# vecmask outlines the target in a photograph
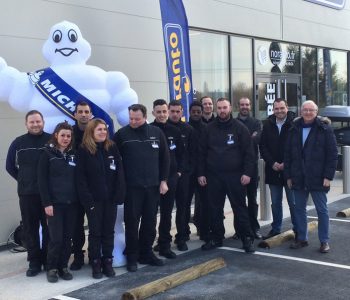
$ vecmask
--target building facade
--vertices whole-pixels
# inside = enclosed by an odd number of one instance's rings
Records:
[[[196,98],[206,95],[216,98],[224,96],[230,98],[235,109],[238,98],[244,95],[252,99],[255,116],[261,119],[266,118],[271,112],[271,104],[276,97],[285,97],[291,109],[297,112],[303,100],[314,99],[321,108],[331,104],[349,105],[349,86],[350,14],[350,1],[340,0],[318,0],[324,4],[337,4],[337,9],[303,0],[183,0],[186,9],[190,31],[193,86]],[[40,51],[51,27],[64,19],[77,24],[92,47],[92,54],[88,64],[99,66],[107,71],[122,71],[129,78],[131,86],[138,94],[140,103],[145,104],[150,111],[153,99],[162,98],[168,99],[168,88],[159,4],[158,0],[103,0],[99,1],[85,0],[11,0],[0,0],[0,55],[8,64],[23,72],[33,71],[48,66]],[[24,113],[15,112],[6,101],[0,102],[0,162],[0,244],[4,244],[9,234],[19,222],[20,216],[15,181],[5,172],[5,160],[8,147],[13,138],[25,132]]]

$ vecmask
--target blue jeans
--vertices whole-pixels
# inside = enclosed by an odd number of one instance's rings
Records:
[[[271,205],[273,218],[272,227],[272,231],[276,233],[280,233],[282,224],[283,214],[282,199],[283,201],[283,187],[285,191],[290,212],[292,224],[293,224],[293,231],[297,232],[297,223],[295,217],[295,200],[293,191],[286,186],[275,185],[269,184],[270,191],[271,195]]]
[[[329,219],[326,193],[322,191],[294,190],[295,200],[295,213],[296,219],[298,226],[298,239],[302,241],[308,241],[307,220],[307,216],[306,207],[309,194],[310,192],[314,203],[318,217],[318,236],[321,243],[328,242],[329,240]]]

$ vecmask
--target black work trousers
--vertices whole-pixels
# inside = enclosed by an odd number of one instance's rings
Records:
[[[45,212],[41,202],[40,194],[34,194],[32,195],[19,195],[19,201],[25,236],[25,240],[27,249],[27,258],[30,266],[38,267],[42,265],[46,265],[47,250],[48,240],[48,231]],[[42,229],[40,239],[40,224]]]
[[[179,179],[177,184],[175,200],[176,202],[176,225],[177,231],[176,238],[176,242],[180,242],[187,241],[191,232],[190,231],[189,223],[191,212],[191,203],[188,196],[189,180],[189,173],[183,173]]]
[[[152,252],[152,246],[156,236],[156,229],[158,205],[160,199],[159,186],[145,187],[141,187],[127,186],[126,200],[124,206],[125,234],[126,246],[124,253],[127,257],[128,262],[136,262],[139,257],[148,257]]]
[[[208,240],[209,236],[209,212],[207,192],[207,187],[200,186],[198,182],[198,178],[196,174],[192,174],[190,177],[189,189],[189,193],[188,195],[190,204],[194,194],[195,198],[195,204],[194,221],[197,228],[199,228],[200,235],[200,239],[204,240]]]
[[[207,177],[209,206],[210,225],[210,236],[213,241],[223,241],[225,231],[222,219],[222,214],[224,207],[226,195],[228,196],[234,215],[238,217],[238,233],[243,240],[246,237],[253,237],[253,234],[250,225],[247,206],[245,201],[246,193],[246,188],[241,183],[241,173],[233,173],[215,174],[209,173]]]
[[[258,174],[258,165],[256,164],[254,169],[254,173],[249,184],[246,187],[247,192],[248,208],[249,219],[251,227],[251,228],[254,232],[261,228],[257,219],[258,215],[257,191],[259,181]],[[234,216],[234,227],[236,232],[238,232],[238,217]]]
[[[161,251],[164,251],[170,249],[170,245],[172,240],[172,237],[170,233],[171,229],[172,221],[172,213],[174,206],[175,197],[177,184],[179,178],[177,173],[169,177],[167,182],[168,186],[168,191],[165,195],[161,195],[159,204],[160,208],[160,220],[158,228],[159,235],[158,239],[158,243]]]
[[[92,260],[101,258],[101,252],[104,259],[105,258],[111,258],[113,257],[112,253],[114,248],[114,228],[116,220],[117,212],[117,205],[115,202],[107,200],[103,200],[99,201],[95,201],[93,210],[89,209],[86,212],[88,220],[89,226],[89,234],[88,238],[89,246],[89,256]]]
[[[74,228],[74,217],[77,209],[75,204],[53,204],[53,216],[47,216],[49,235],[50,239],[48,244],[47,265],[48,270],[54,269],[58,269],[67,268],[68,263],[71,253],[71,239]]]
[[[85,243],[85,233],[84,224],[85,210],[82,204],[80,202],[76,204],[74,230],[72,238],[72,254],[73,252],[75,258],[79,259],[83,259],[84,258],[83,247]]]

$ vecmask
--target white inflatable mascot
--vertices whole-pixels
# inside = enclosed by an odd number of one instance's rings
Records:
[[[130,88],[129,80],[123,73],[115,71],[107,72],[96,66],[85,65],[91,54],[91,46],[83,37],[78,26],[66,20],[53,26],[50,31],[49,37],[43,45],[42,53],[49,63],[50,67],[27,74],[7,65],[4,59],[0,57],[0,101],[8,101],[12,108],[21,112],[26,112],[33,109],[39,110],[43,115],[45,120],[45,128],[46,132],[52,132],[57,123],[67,120],[70,124],[74,124],[74,111],[76,102],[84,101],[90,104],[94,117],[103,118],[109,126],[111,134],[113,130],[113,122],[107,112],[113,112],[116,116],[119,124],[123,126],[128,123],[128,106],[138,102],[137,95],[134,90]],[[123,223],[123,206],[119,206],[115,232],[114,266],[121,266],[127,264],[122,252],[125,246],[125,237]]]

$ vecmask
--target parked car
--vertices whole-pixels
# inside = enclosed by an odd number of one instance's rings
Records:
[[[322,116],[327,117],[332,121],[332,127],[333,127],[338,146],[338,163],[337,170],[342,171],[342,159],[341,146],[350,146],[350,106],[330,105],[332,106],[326,106],[323,110],[321,114]]]

